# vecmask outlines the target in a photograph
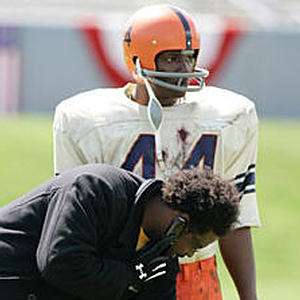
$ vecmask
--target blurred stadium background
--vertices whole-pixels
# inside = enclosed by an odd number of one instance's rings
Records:
[[[52,142],[51,123],[55,105],[65,98],[82,91],[92,88],[123,85],[129,78],[122,61],[121,48],[122,27],[127,17],[144,4],[169,3],[177,5],[192,13],[197,19],[202,36],[202,50],[199,64],[211,70],[210,84],[225,87],[241,93],[254,100],[261,120],[257,185],[260,209],[263,226],[254,232],[259,298],[269,300],[298,299],[300,292],[299,280],[300,276],[300,243],[298,238],[300,203],[297,189],[300,165],[300,87],[299,83],[300,65],[300,0],[260,0],[156,1],[57,0],[0,0],[0,183],[0,206],[52,176]],[[219,258],[222,285],[226,299],[238,299],[231,281]]]

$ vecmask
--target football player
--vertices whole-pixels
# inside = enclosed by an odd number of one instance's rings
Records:
[[[244,96],[212,86],[205,86],[204,81],[208,74],[206,70],[197,68],[196,63],[200,48],[199,34],[194,21],[187,13],[177,7],[166,5],[144,7],[130,18],[125,31],[123,44],[125,61],[135,81],[121,88],[92,90],[63,101],[56,109],[54,121],[54,164],[56,173],[84,164],[99,162],[109,163],[137,173],[146,178],[158,177],[162,178],[178,169],[195,167],[211,169],[224,178],[234,180],[241,194],[241,212],[238,225],[235,230],[219,241],[222,256],[236,286],[241,300],[257,300],[254,256],[251,235],[251,227],[260,225],[255,192],[255,172],[257,133],[257,118],[254,104]],[[215,254],[217,249],[217,242],[201,249],[192,257],[180,258],[181,271],[177,279],[177,300],[218,300],[222,298],[216,268]]]

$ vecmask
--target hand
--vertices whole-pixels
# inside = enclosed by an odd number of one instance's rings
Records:
[[[140,291],[146,284],[156,279],[166,275],[173,271],[172,266],[174,265],[174,261],[172,257],[166,253],[167,251],[175,240],[176,239],[174,235],[166,237],[159,241],[151,242],[151,241],[143,248],[137,252],[135,257],[128,263],[134,275],[133,282],[129,286],[129,290],[136,292]]]

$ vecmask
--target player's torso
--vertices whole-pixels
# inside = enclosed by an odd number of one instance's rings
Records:
[[[233,102],[233,107],[225,109],[218,107],[218,101],[211,101],[212,93],[198,97],[194,97],[188,101],[172,107],[163,108],[163,119],[159,135],[159,140],[148,118],[146,106],[139,105],[127,99],[112,99],[101,106],[101,102],[106,99],[99,99],[99,107],[92,107],[93,115],[90,119],[86,131],[78,141],[80,147],[88,158],[89,162],[104,162],[125,168],[141,175],[146,178],[159,177],[182,168],[197,167],[208,167],[221,175],[224,173],[224,162],[234,155],[244,134],[243,129],[234,125],[235,121],[243,111],[242,107]],[[161,146],[163,163],[158,163],[157,152]]]

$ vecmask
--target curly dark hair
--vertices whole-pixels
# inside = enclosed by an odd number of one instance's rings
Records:
[[[214,174],[209,170],[200,171],[194,167],[194,169],[178,171],[167,179],[163,185],[162,189],[163,197],[163,201],[172,208],[188,214],[190,218],[188,231],[202,234],[210,230],[219,236],[224,236],[232,227],[237,220],[239,213],[240,194],[235,187],[230,181],[224,180]]]

